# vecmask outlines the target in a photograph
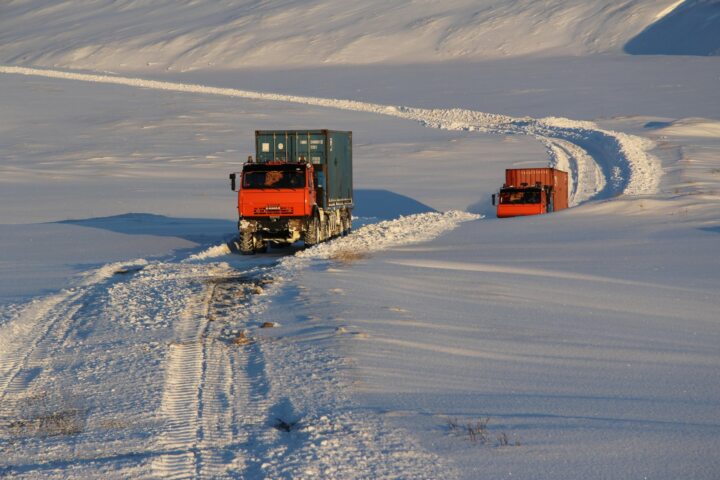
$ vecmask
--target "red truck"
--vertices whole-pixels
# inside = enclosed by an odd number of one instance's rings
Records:
[[[325,130],[272,130],[255,132],[256,158],[249,157],[240,172],[230,174],[232,189],[238,192],[237,198],[239,239],[237,245],[242,255],[265,251],[269,243],[280,245],[302,240],[308,247],[349,232],[352,226],[353,192],[352,163],[352,132]]]
[[[527,169],[507,169],[505,183],[498,193],[493,195],[493,205],[497,205],[497,218],[544,214],[568,208],[568,176],[567,172],[551,168],[529,168]]]

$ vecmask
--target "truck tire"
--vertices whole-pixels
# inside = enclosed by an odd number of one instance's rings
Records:
[[[323,242],[331,238],[331,226],[329,217],[323,216],[320,223],[320,237],[318,241]]]
[[[304,234],[304,242],[307,247],[313,246],[317,244],[321,241],[321,226],[320,221],[317,215],[315,215],[308,221],[307,229]]]
[[[255,253],[254,244],[254,237],[253,232],[246,230],[240,230],[240,250],[241,254],[246,255],[251,255]]]
[[[328,216],[327,219],[325,226],[324,233],[325,231],[325,239],[329,240],[334,238],[334,220],[332,216]]]
[[[261,253],[266,253],[268,249],[268,242],[260,240],[260,246],[257,247],[256,252]]]
[[[339,214],[337,214],[333,216],[331,237],[334,238],[340,237],[342,234],[343,228],[342,224],[342,220]]]
[[[352,230],[352,220],[350,216],[343,216],[342,221],[342,235],[345,236],[349,234]]]

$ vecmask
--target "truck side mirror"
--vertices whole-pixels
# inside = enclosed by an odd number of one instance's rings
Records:
[[[496,194],[492,194],[492,205],[495,206],[496,204]]]
[[[229,176],[229,177],[231,181],[231,187],[232,191],[236,191],[236,173],[231,173]]]

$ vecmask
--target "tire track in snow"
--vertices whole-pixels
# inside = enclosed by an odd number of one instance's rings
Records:
[[[386,427],[381,419],[367,412],[359,414],[346,404],[345,394],[333,380],[330,385],[307,383],[307,378],[321,378],[331,362],[322,352],[312,353],[290,341],[259,343],[246,346],[244,355],[235,357],[234,397],[238,405],[235,443],[242,453],[237,455],[229,471],[243,478],[362,478],[406,476],[410,478],[437,478],[443,469],[441,460],[426,453],[409,441],[406,434]],[[452,211],[445,213],[424,213],[364,226],[351,234],[310,248],[283,259],[265,273],[273,280],[255,306],[252,315],[257,317],[267,307],[268,299],[274,295],[301,270],[316,260],[328,259],[345,252],[369,253],[407,244],[428,241],[458,226],[464,222],[479,219],[479,215]],[[282,433],[270,427],[278,415],[288,420],[302,418],[297,433]],[[310,412],[301,407],[297,411],[291,400],[296,392],[299,397],[312,397]],[[207,258],[223,254],[223,250],[213,247],[194,258]],[[269,367],[273,376],[266,373]]]
[[[323,357],[309,365],[306,353],[291,341],[237,345],[232,342],[244,328],[256,333],[258,319],[275,293],[313,259],[323,259],[343,251],[375,251],[399,245],[425,241],[478,216],[458,212],[420,214],[368,226],[270,266],[255,266],[244,272],[211,259],[229,252],[216,246],[178,263],[140,261],[110,264],[89,273],[81,285],[26,305],[0,329],[0,365],[4,389],[3,416],[12,420],[16,404],[41,392],[48,385],[60,400],[69,392],[78,392],[75,374],[82,371],[93,393],[92,403],[78,402],[78,409],[87,406],[92,417],[90,428],[79,435],[57,440],[64,448],[54,451],[54,461],[92,471],[110,465],[132,477],[140,471],[162,478],[223,477],[256,478],[274,474],[289,478],[304,474],[306,466],[341,469],[329,478],[355,478],[371,464],[378,471],[426,471],[438,461],[404,439],[406,435],[383,426],[377,418],[354,412],[333,383],[322,392],[322,410],[341,414],[319,415],[300,410],[307,420],[306,429],[293,436],[272,428],[273,417],[293,409],[286,384],[298,381],[304,397],[317,403],[316,384],[305,382],[319,371],[332,376]],[[141,338],[144,330],[155,340],[140,347],[157,348],[158,362],[143,360],[123,383],[114,384],[112,377],[100,381],[108,387],[101,392],[96,379],[112,372],[113,359],[108,350],[122,343],[124,335],[135,331],[133,338]],[[139,445],[135,436],[109,430],[101,425],[122,425],[128,417],[149,420],[150,430],[132,430],[149,437]],[[133,388],[129,378],[158,379],[157,386],[119,395],[113,389]],[[98,445],[111,439],[113,454],[97,459]],[[15,454],[14,461],[36,465],[39,459]],[[38,365],[49,370],[60,369],[51,375],[37,371]],[[84,336],[99,334],[102,338],[94,342]],[[114,407],[105,411],[105,395]],[[43,447],[42,437],[33,444]],[[401,459],[392,453],[403,452]]]
[[[570,206],[575,206],[594,197],[605,188],[606,182],[602,170],[587,152],[573,143],[564,140],[541,137],[540,141],[545,144],[551,159],[550,166],[568,172],[569,179],[569,200]]]
[[[37,376],[37,367],[29,367],[53,354],[51,353],[60,348],[78,312],[84,305],[86,297],[112,277],[116,270],[128,265],[133,265],[139,262],[126,262],[109,264],[88,273],[85,278],[77,287],[65,289],[53,295],[31,301],[12,318],[0,327],[0,392],[0,405],[5,405],[5,398],[9,393],[24,390],[31,379]]]
[[[529,117],[519,118],[464,109],[427,109],[386,105],[347,100],[267,93],[246,90],[106,75],[88,74],[10,66],[0,66],[0,73],[25,75],[119,85],[160,90],[233,97],[257,100],[286,102],[387,115],[419,122],[425,126],[450,130],[476,131],[494,134],[513,134],[532,135],[547,146],[551,164],[557,164],[567,161],[575,165],[570,167],[570,172],[577,172],[572,182],[575,187],[571,202],[575,205],[594,198],[602,199],[620,195],[638,195],[651,194],[657,191],[662,174],[662,170],[659,160],[647,152],[655,145],[649,139],[603,129],[591,122],[551,117],[536,120]],[[583,172],[602,172],[603,178]],[[575,145],[567,149],[568,142]]]
[[[33,355],[42,342],[51,334],[61,335],[70,325],[75,315],[81,306],[80,300],[86,291],[67,290],[47,298],[32,303],[15,318],[7,322],[0,330],[0,351],[4,352],[0,360],[0,405],[7,407],[6,396],[13,393],[24,390],[35,373],[28,373]],[[30,369],[35,372],[38,367]]]
[[[188,302],[181,312],[176,340],[171,347],[165,369],[165,378],[160,413],[165,419],[165,427],[156,441],[157,456],[151,466],[154,476],[170,478],[237,476],[241,478],[258,478],[286,469],[276,452],[287,448],[282,434],[272,427],[272,412],[286,401],[277,385],[287,382],[288,373],[282,378],[270,378],[266,372],[269,364],[286,369],[286,358],[291,357],[295,347],[287,343],[268,360],[260,343],[235,344],[238,332],[258,327],[250,324],[250,318],[258,315],[266,308],[267,298],[257,296],[257,278],[273,279],[265,291],[270,297],[313,259],[329,258],[341,251],[371,252],[399,245],[426,241],[454,228],[462,222],[480,217],[461,212],[419,214],[363,227],[350,235],[308,249],[265,269],[242,272],[212,264],[189,280],[196,285],[183,296]],[[367,435],[394,438],[399,448],[407,448],[395,433],[378,429],[378,424],[352,416],[358,426],[358,432],[372,431],[355,439],[346,439],[349,458],[369,456],[382,457],[388,453],[373,451],[367,444],[361,449],[352,442],[366,442]],[[212,247],[191,257],[187,261],[204,261],[229,254],[226,249]],[[427,468],[428,456],[416,452],[416,457],[406,455],[404,468],[421,470]],[[296,470],[290,476],[303,473],[303,462],[298,460]],[[208,284],[198,289],[199,281]],[[319,422],[332,422],[327,417]],[[193,263],[177,265],[192,267]],[[291,449],[286,455],[295,455]]]
[[[267,363],[259,346],[253,339],[240,336],[249,326],[251,305],[260,290],[256,277],[240,274],[211,279],[212,287],[206,315],[209,322],[203,338],[204,366],[201,387],[199,391],[200,405],[199,446],[200,462],[197,476],[221,477],[230,474],[246,478],[253,478],[248,474],[257,462],[256,452],[258,443],[268,429],[267,420],[272,399],[265,370]]]
[[[221,478],[231,473],[241,475],[256,461],[252,453],[257,435],[253,431],[263,429],[270,401],[265,386],[268,382],[264,375],[265,360],[252,343],[234,342],[247,325],[248,304],[253,300],[249,292],[258,287],[254,280],[226,267],[210,266],[208,270],[191,281],[202,288],[192,287],[177,327],[177,340],[171,345],[165,371],[163,394],[160,411],[165,427],[156,441],[158,455],[151,464],[153,474],[159,478]]]
[[[203,337],[207,322],[206,308],[208,292],[201,292],[200,294],[189,298],[178,325],[178,339],[170,345],[165,377],[160,413],[165,419],[165,427],[157,441],[160,451],[165,452],[153,461],[152,469],[157,478],[186,478],[191,471],[194,477],[200,470],[200,460],[197,448],[200,433],[198,424],[202,419],[200,392],[202,387],[202,380],[205,370]],[[204,302],[196,297],[205,297]]]

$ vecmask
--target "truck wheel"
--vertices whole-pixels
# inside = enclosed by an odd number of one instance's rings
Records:
[[[331,226],[328,218],[325,222],[321,220],[320,225],[320,236],[319,241],[322,242],[330,239],[331,237]],[[326,216],[323,216],[323,220],[325,220]]]
[[[342,219],[337,216],[336,216],[333,221],[332,226],[332,238],[336,238],[342,235]]]
[[[244,255],[251,255],[255,253],[254,244],[254,237],[252,232],[243,229],[240,233],[240,252]]]
[[[347,235],[351,232],[352,228],[352,222],[351,218],[347,216],[342,216],[341,221],[342,237]]]
[[[320,222],[317,216],[313,216],[308,222],[307,229],[304,234],[304,242],[306,246],[310,247],[315,245],[320,242],[321,231],[321,227]]]
[[[327,221],[325,227],[325,233],[326,239],[330,240],[330,239],[334,238],[335,234],[335,229],[334,214],[332,215],[327,217]]]
[[[260,240],[260,245],[256,250],[256,252],[261,253],[266,253],[268,249],[268,242]]]

